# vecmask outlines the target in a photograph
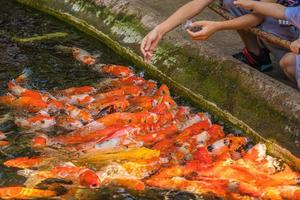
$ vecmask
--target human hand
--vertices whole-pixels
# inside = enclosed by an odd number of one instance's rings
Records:
[[[250,0],[236,0],[233,2],[235,6],[244,8],[249,10],[253,9],[254,1]]]
[[[202,28],[198,31],[194,32],[191,30],[192,28],[187,29],[188,34],[190,35],[193,40],[206,40],[213,34],[217,31],[219,30],[219,28],[220,22],[210,21],[197,21],[192,23],[192,27],[200,27]]]
[[[153,50],[155,49],[159,42],[162,38],[163,34],[157,29],[159,28],[155,28],[146,35],[143,39],[141,43],[140,49],[144,57],[144,61],[147,62],[149,62],[153,54]]]
[[[296,54],[300,54],[300,39],[293,41],[290,46],[291,51]]]

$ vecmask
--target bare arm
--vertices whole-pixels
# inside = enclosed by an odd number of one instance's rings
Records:
[[[212,2],[214,1],[212,0],[193,0],[181,7],[174,13],[168,18],[163,22],[157,26],[157,30],[163,35],[168,32],[170,31],[183,22],[188,19],[196,15],[200,12],[208,5]]]
[[[232,20],[228,20],[220,23],[218,27],[218,30],[237,30],[241,29],[254,27],[261,23],[262,22],[264,18],[262,15],[256,14],[247,14],[233,19]]]
[[[193,0],[181,7],[173,14],[168,18],[156,27],[144,37],[141,43],[140,49],[143,55],[146,62],[149,62],[152,56],[154,50],[164,35],[186,20],[194,16],[200,12],[209,4],[214,0]]]
[[[275,3],[263,2],[248,0],[237,0],[233,3],[237,6],[242,7],[246,9],[253,10],[255,14],[256,13],[263,15],[268,16],[279,19],[285,19],[285,7],[279,4]]]

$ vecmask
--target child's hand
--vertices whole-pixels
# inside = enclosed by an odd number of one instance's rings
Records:
[[[292,42],[290,46],[291,51],[296,54],[300,54],[300,39],[297,40]]]
[[[213,34],[217,31],[218,31],[220,22],[210,21],[196,21],[198,22],[193,22],[192,27],[201,27],[201,29],[199,31],[195,32],[192,31],[190,27],[190,29],[187,29],[188,34],[190,35],[193,40],[206,40]]]
[[[143,39],[141,44],[140,49],[144,57],[144,60],[147,62],[149,62],[152,56],[153,52],[153,51],[156,47],[161,39],[162,39],[162,34],[156,29],[154,29],[146,35]]]
[[[253,7],[254,1],[250,0],[236,0],[232,3],[238,7],[241,7],[249,10],[253,9]]]

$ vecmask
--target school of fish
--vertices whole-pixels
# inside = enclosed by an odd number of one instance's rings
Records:
[[[198,194],[212,193],[216,196],[226,199],[252,199],[275,200],[288,199],[295,200],[300,199],[300,174],[292,170],[289,166],[266,154],[266,145],[261,143],[251,146],[249,138],[231,133],[225,133],[220,125],[212,123],[208,114],[204,113],[192,113],[189,107],[177,105],[170,93],[169,89],[166,84],[158,85],[154,80],[148,80],[136,75],[132,69],[126,66],[97,64],[96,58],[81,48],[71,48],[74,59],[91,68],[111,76],[93,86],[86,86],[74,87],[47,92],[30,89],[27,84],[30,78],[30,70],[25,69],[23,74],[7,83],[8,93],[0,97],[0,104],[11,108],[16,111],[14,117],[15,124],[27,133],[34,134],[30,146],[41,154],[40,156],[30,157],[20,157],[8,160],[3,163],[6,167],[16,168],[19,175],[27,177],[26,181],[21,185],[0,188],[0,199],[26,199],[59,197],[63,198],[72,195],[73,188],[98,188],[112,184],[134,190],[144,191],[147,187],[165,189],[180,190]],[[11,142],[6,138],[6,133],[0,132],[0,149],[6,148]],[[56,189],[57,185],[67,188],[67,192],[59,195]],[[46,184],[47,189],[39,187]]]

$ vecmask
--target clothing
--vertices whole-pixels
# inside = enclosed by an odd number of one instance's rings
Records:
[[[298,7],[287,7],[285,10],[285,15],[286,19],[290,21],[292,23],[297,27],[300,29],[300,6],[296,6]]]
[[[297,55],[296,58],[296,78],[299,82],[300,78],[300,55]]]
[[[300,6],[296,7],[287,7],[285,10],[285,15],[286,19],[290,21],[292,23],[297,27],[300,28]],[[300,80],[300,55],[297,55],[296,58],[296,79],[299,80]]]
[[[273,34],[285,40],[291,41],[295,41],[299,38],[300,32],[298,28],[294,26],[287,25],[281,25],[278,20],[271,17],[266,17],[263,23],[256,27],[266,32],[268,32]],[[260,39],[260,45],[262,48],[266,48],[279,60],[289,51],[276,45],[270,43],[262,39]],[[234,16],[238,17],[247,14],[251,13],[251,12],[245,9],[236,7],[233,3],[233,0],[224,0],[221,2],[223,7],[227,10]],[[281,2],[285,4],[289,3],[289,5],[300,4],[300,0],[280,0]]]
[[[300,0],[279,0],[276,2],[286,7],[292,7],[299,6],[300,4]]]

